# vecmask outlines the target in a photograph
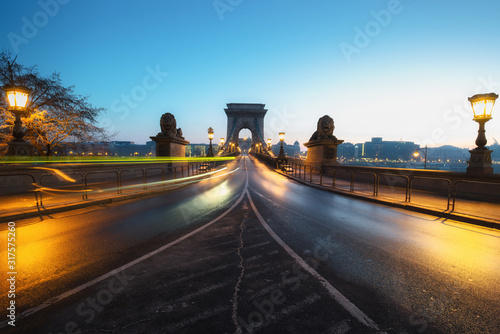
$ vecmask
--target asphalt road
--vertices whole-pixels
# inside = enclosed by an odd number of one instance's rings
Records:
[[[54,216],[16,222],[16,327],[5,324],[1,331],[25,333],[233,333],[496,333],[500,332],[500,251],[499,232],[347,198],[295,183],[269,170],[263,165],[247,157],[243,158],[217,177],[160,196],[58,214]],[[1,246],[0,258],[6,259],[7,226],[3,225],[0,234]],[[2,305],[7,305],[8,281],[1,280]],[[8,271],[5,260],[1,265],[4,273]],[[6,319],[6,307],[2,307],[2,318]]]

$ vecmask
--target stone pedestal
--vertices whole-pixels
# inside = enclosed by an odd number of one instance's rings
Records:
[[[489,150],[485,148],[479,149],[481,148],[477,148],[469,151],[471,154],[470,160],[468,163],[467,174],[478,176],[493,174],[491,155],[492,150]]]
[[[338,140],[324,139],[322,140],[310,141],[304,144],[308,149],[306,161],[306,164],[318,168],[325,164],[337,164],[337,146],[345,141],[343,140]]]
[[[185,140],[178,137],[163,135],[161,133],[156,136],[150,138],[156,142],[156,157],[185,157],[185,146],[190,142]]]
[[[29,156],[33,155],[33,147],[30,143],[23,141],[17,141],[15,140],[8,143],[8,150],[7,155],[10,156]]]

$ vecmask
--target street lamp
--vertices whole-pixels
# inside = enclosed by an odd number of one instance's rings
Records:
[[[414,153],[413,155],[415,158],[419,157],[420,153],[419,154],[418,150],[424,150],[424,169],[428,168],[427,167],[427,146],[426,144],[425,148],[417,148]]]
[[[8,143],[8,151],[7,155],[16,156],[24,156],[31,155],[32,149],[32,145],[23,140],[24,135],[22,125],[21,117],[30,114],[26,107],[28,102],[30,91],[27,87],[7,85],[3,87],[9,103],[9,111],[13,113],[15,117],[13,132],[14,140]]]
[[[220,145],[219,152],[222,152],[223,153],[224,146],[225,140],[224,138],[220,138]]]
[[[209,127],[208,132],[208,137],[210,141],[209,150],[207,156],[208,157],[213,157],[214,155],[213,153],[212,142],[214,134],[213,128],[211,127]]]
[[[469,151],[471,154],[467,169],[467,173],[473,175],[483,175],[492,174],[493,170],[491,162],[491,152],[493,151],[486,148],[487,140],[485,134],[485,123],[491,119],[492,110],[498,95],[494,93],[487,94],[477,94],[468,98],[473,110],[474,116],[473,120],[479,123],[478,135],[475,142],[477,146],[475,149]]]
[[[280,151],[278,157],[278,166],[280,163],[283,164],[286,162],[286,157],[284,153],[283,147],[284,137],[285,139],[285,134],[284,132],[280,132],[279,134],[280,144]]]
[[[267,140],[267,145],[269,149],[271,148],[271,144],[272,142],[270,138],[268,139]]]

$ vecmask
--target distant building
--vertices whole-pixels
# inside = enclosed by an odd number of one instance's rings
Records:
[[[401,141],[385,141],[380,137],[374,137],[370,142],[366,142],[363,144],[356,144],[354,150],[355,148],[354,156],[360,158],[366,158],[384,160],[411,160],[416,149],[420,147],[413,142]],[[356,145],[357,147],[357,153],[356,150]]]
[[[88,143],[85,142],[81,143],[76,143],[67,148],[65,154],[68,155],[79,155],[86,156],[86,155],[103,156],[110,155],[110,142]]]
[[[87,143],[78,143],[72,144],[64,148],[64,155],[79,155],[86,156],[90,155],[97,156],[120,156],[124,157],[137,156],[154,156],[156,147],[154,142],[150,141],[143,145],[136,144],[131,141],[113,141],[109,142]]]
[[[289,145],[284,142],[283,143],[283,149],[286,156],[295,157],[297,158],[300,157],[300,143],[296,140],[293,145]],[[275,155],[279,155],[280,149],[280,141],[276,144],[271,146],[272,151]]]
[[[355,145],[351,143],[341,143],[337,148],[337,158],[342,159],[350,159],[355,158],[355,151],[356,153]]]
[[[155,142],[149,141],[144,145],[140,144],[136,144],[130,141],[111,141],[109,144],[109,149],[108,154],[114,156],[151,156],[155,155],[156,151],[156,147]]]
[[[489,149],[494,151],[491,153],[491,157],[493,162],[500,162],[500,145],[496,141],[495,139],[495,143],[486,147]]]
[[[409,161],[415,159],[413,155],[418,147],[421,161],[425,158],[424,151],[421,147],[413,142],[403,141],[384,141],[379,137],[375,137],[369,142],[353,144],[349,143],[344,143],[338,146],[337,156],[345,160],[365,158],[369,159],[388,160],[394,161],[396,160]],[[461,148],[449,145],[427,149],[427,160],[430,162],[447,162],[462,163],[466,161],[470,158],[469,150],[465,148]],[[496,144],[489,147],[495,151],[495,147],[498,155],[496,160],[500,162],[500,145]],[[494,160],[494,154],[493,152],[492,159]]]
[[[185,156],[188,157],[202,157],[207,155],[209,150],[209,144],[205,144],[201,143],[202,144],[190,144],[186,145],[185,150]],[[219,145],[216,144],[212,144],[212,148],[214,155],[217,154],[219,149]]]
[[[242,152],[247,152],[250,150],[252,143],[252,139],[250,138],[239,138],[239,144],[238,142],[239,148],[240,148]]]
[[[448,145],[443,146],[434,148],[428,148],[427,157],[428,161],[439,162],[464,162],[470,159],[470,153],[468,149],[464,148],[459,148],[454,146]],[[422,153],[422,151],[419,152]]]

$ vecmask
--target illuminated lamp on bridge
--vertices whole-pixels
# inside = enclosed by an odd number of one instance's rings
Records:
[[[13,113],[15,117],[13,132],[14,140],[8,143],[8,151],[7,155],[12,156],[27,156],[32,154],[32,145],[23,140],[24,135],[22,125],[21,117],[29,115],[27,107],[30,91],[28,88],[21,86],[5,85],[3,89],[7,97],[9,104],[9,111]]]
[[[207,156],[208,157],[213,157],[214,155],[213,153],[212,142],[214,135],[214,131],[212,127],[209,127],[208,132],[208,137],[210,142],[209,146],[209,150]]]
[[[284,132],[280,132],[279,134],[280,144],[280,151],[278,157],[278,166],[280,163],[282,164],[286,163],[286,157],[284,153],[283,147],[284,137],[285,139],[285,134]]]
[[[486,149],[487,140],[485,134],[485,123],[490,120],[493,108],[498,95],[494,93],[487,94],[477,94],[468,98],[473,110],[474,116],[473,120],[477,122],[479,125],[478,135],[475,142],[477,146],[475,149],[469,151],[471,154],[467,169],[467,174],[479,176],[484,175],[492,174],[493,172],[491,157],[492,150]]]

